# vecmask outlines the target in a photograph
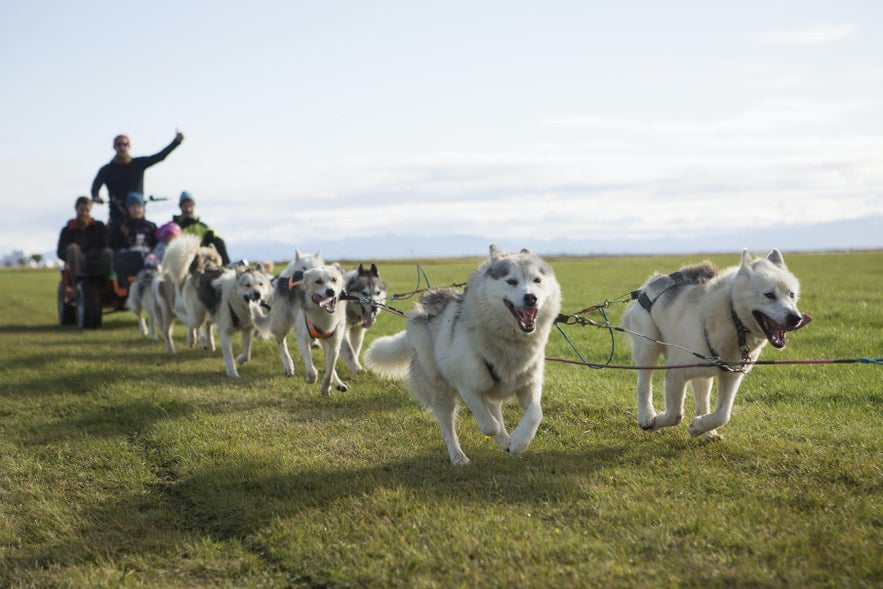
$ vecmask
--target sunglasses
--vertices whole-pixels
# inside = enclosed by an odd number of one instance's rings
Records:
[[[126,142],[116,142],[115,145],[115,147],[128,147],[130,143]]]

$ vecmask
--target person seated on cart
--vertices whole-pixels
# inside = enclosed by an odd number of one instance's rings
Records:
[[[115,224],[110,233],[109,244],[114,251],[124,250],[141,252],[146,255],[157,243],[157,226],[145,218],[144,199],[142,194],[135,192],[131,192],[126,197],[125,204],[127,217],[120,223]]]
[[[228,266],[230,261],[224,240],[219,236],[205,223],[198,217],[194,215],[195,207],[195,200],[189,192],[183,191],[180,196],[179,203],[181,214],[173,216],[173,222],[179,226],[184,234],[191,234],[196,235],[201,238],[201,245],[206,246],[213,244],[221,257],[223,265]]]
[[[110,230],[109,245],[114,251],[114,270],[119,284],[126,285],[131,282],[144,265],[145,259],[157,243],[157,226],[145,218],[143,194],[131,192],[127,195],[125,203],[127,216],[121,223],[113,225]]]
[[[103,222],[94,219],[91,215],[92,202],[87,196],[79,196],[75,203],[76,217],[68,221],[60,233],[57,249],[57,254],[67,265],[70,284],[74,285],[80,277],[107,275],[111,274],[113,252],[108,246],[108,237],[107,228]]]

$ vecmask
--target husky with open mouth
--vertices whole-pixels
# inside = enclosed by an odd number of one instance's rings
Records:
[[[341,391],[347,391],[347,386],[336,373],[336,366],[346,329],[346,301],[341,300],[344,290],[344,275],[338,265],[324,265],[302,271],[295,271],[287,278],[280,276],[274,288],[268,320],[268,325],[264,326],[276,338],[285,375],[291,376],[295,374],[294,364],[288,350],[286,337],[293,327],[305,365],[305,382],[312,383],[318,379],[318,372],[312,361],[310,347],[314,340],[319,341],[325,356],[325,372],[321,385],[321,394],[329,394],[332,388]]]
[[[409,389],[416,400],[430,409],[438,420],[453,466],[470,463],[459,444],[455,422],[460,398],[464,401],[476,418],[482,433],[493,438],[501,448],[516,456],[522,454],[535,435],[542,418],[541,400],[544,375],[545,348],[553,323],[559,314],[561,302],[560,288],[550,264],[527,250],[510,254],[492,244],[489,258],[474,271],[464,293],[448,287],[428,290],[407,314],[406,330],[395,335],[378,338],[366,351],[365,363],[371,369],[387,377],[407,377]],[[510,436],[503,421],[502,402],[514,396],[525,412]]]
[[[380,276],[377,266],[372,263],[369,268],[365,268],[363,264],[359,264],[358,268],[349,272],[345,276],[345,290],[350,299],[347,305],[347,327],[341,349],[342,355],[347,365],[352,371],[357,373],[362,370],[359,358],[366,331],[374,325],[379,311],[379,304],[385,303],[387,295],[387,285]]]
[[[776,348],[785,348],[788,332],[801,328],[811,321],[811,316],[800,313],[797,306],[800,286],[796,277],[789,271],[779,250],[774,249],[767,257],[754,259],[747,250],[743,250],[741,264],[719,271],[708,262],[682,268],[671,275],[653,274],[641,288],[623,314],[622,323],[626,329],[648,337],[632,336],[634,360],[637,366],[655,366],[659,357],[664,355],[667,366],[696,364],[698,359],[690,351],[738,364],[729,366],[677,368],[665,371],[665,407],[662,413],[655,412],[652,395],[652,370],[638,370],[638,422],[641,428],[653,432],[682,422],[687,383],[691,385],[695,400],[696,416],[689,427],[689,435],[709,440],[721,437],[715,431],[729,422],[735,397],[744,376],[752,366],[737,363],[757,361],[762,349],[768,342]],[[718,379],[717,405],[714,411],[710,411],[710,394],[714,377]]]

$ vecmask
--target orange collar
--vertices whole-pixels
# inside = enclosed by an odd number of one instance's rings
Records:
[[[323,339],[328,338],[334,335],[334,331],[327,332],[323,332],[312,323],[306,313],[304,316],[306,325],[309,333],[312,338],[317,339]]]

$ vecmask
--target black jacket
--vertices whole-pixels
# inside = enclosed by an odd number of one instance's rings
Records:
[[[116,250],[135,247],[138,243],[138,234],[143,235],[144,245],[147,249],[152,249],[157,243],[156,233],[157,227],[154,223],[143,218],[139,219],[131,219],[131,218],[119,223],[115,223],[110,235],[109,242],[111,249]]]
[[[106,184],[109,195],[109,203],[110,217],[113,221],[125,217],[125,199],[130,192],[136,192],[144,194],[144,171],[149,167],[165,159],[180,143],[175,139],[161,151],[153,155],[132,158],[129,164],[116,163],[112,161],[100,168],[92,184],[91,193],[93,198],[97,197],[101,186]]]
[[[95,220],[90,217],[88,224],[83,228],[78,226],[76,218],[70,220],[62,229],[59,238],[57,249],[57,254],[59,258],[66,261],[66,251],[69,245],[76,242],[84,254],[103,249],[108,246],[108,235],[106,225],[100,221]]]

